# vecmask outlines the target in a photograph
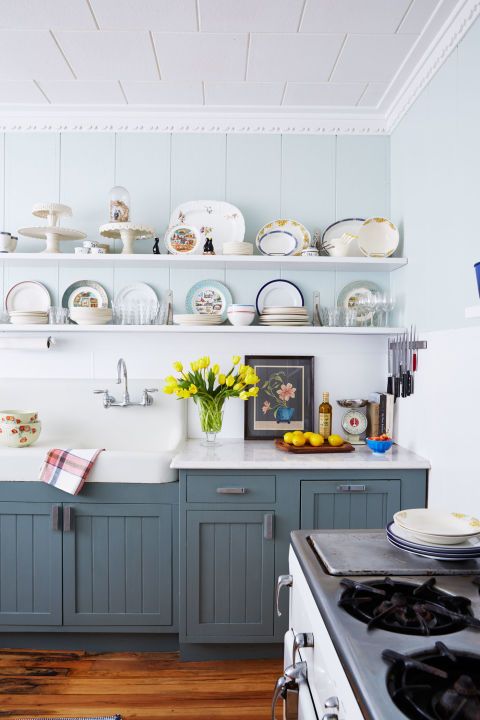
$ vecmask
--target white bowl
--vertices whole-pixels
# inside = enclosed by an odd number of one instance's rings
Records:
[[[239,326],[246,326],[250,325],[253,321],[255,317],[255,312],[247,311],[236,311],[228,312],[227,310],[227,316],[229,321],[232,325]]]

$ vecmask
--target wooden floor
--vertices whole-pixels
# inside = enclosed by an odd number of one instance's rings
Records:
[[[121,714],[123,720],[153,720],[171,718],[175,720],[212,719],[217,718],[233,720],[250,719],[261,720],[270,718],[270,705],[274,683],[282,671],[281,660],[267,660],[198,662],[180,662],[177,653],[128,653],[94,654],[70,652],[0,650],[0,718],[85,716]]]

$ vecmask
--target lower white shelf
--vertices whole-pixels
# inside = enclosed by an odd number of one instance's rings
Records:
[[[399,327],[318,327],[311,326],[303,327],[291,327],[231,326],[227,325],[210,327],[166,325],[87,325],[80,326],[71,324],[67,325],[13,325],[5,324],[0,326],[0,333],[18,334],[22,335],[26,333],[46,333],[50,334],[73,333],[136,333],[157,334],[161,333],[184,334],[267,334],[320,334],[343,335],[394,335],[404,332],[405,328]]]
[[[473,306],[467,307],[465,310],[465,316],[467,319],[480,318],[480,305],[475,305]]]

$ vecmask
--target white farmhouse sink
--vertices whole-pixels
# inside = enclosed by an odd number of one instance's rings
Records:
[[[51,448],[104,448],[89,476],[89,482],[119,482],[157,483],[174,481],[177,475],[169,467],[172,458],[185,436],[186,419],[185,404],[159,393],[154,394],[154,405],[147,407],[103,408],[101,395],[93,395],[93,389],[108,388],[117,399],[121,398],[122,389],[111,380],[0,380],[0,409],[33,409],[38,411],[42,424],[42,435],[34,446],[19,449],[0,447],[0,481],[30,481],[38,479],[39,470],[46,453]],[[132,402],[140,398],[143,388],[161,387],[161,380],[129,380],[130,395]]]

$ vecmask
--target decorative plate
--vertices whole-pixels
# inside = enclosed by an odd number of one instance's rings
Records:
[[[467,514],[454,512],[444,512],[431,509],[417,508],[397,512],[394,516],[395,523],[405,529],[416,534],[444,537],[446,538],[453,537],[468,537],[480,534],[480,520]]]
[[[355,308],[359,309],[359,319],[364,322],[370,322],[373,315],[373,311],[362,310],[359,305],[360,298],[370,297],[372,293],[379,293],[382,291],[379,285],[370,281],[355,281],[344,287],[340,292],[337,299],[337,306],[344,309]]]
[[[302,250],[306,249],[309,245],[311,239],[311,235],[304,225],[295,220],[287,219],[278,219],[263,226],[259,231],[256,238],[256,245],[261,254],[268,255],[301,255]]]
[[[328,246],[333,244],[332,241],[341,237],[345,232],[358,238],[358,234],[361,227],[366,220],[362,218],[349,218],[337,221],[328,226],[323,233],[322,239],[322,243],[328,251]],[[359,255],[358,240],[351,243],[346,254],[352,256]]]
[[[373,257],[388,257],[394,253],[398,246],[399,242],[399,230],[389,219],[375,217],[365,220],[358,232],[358,245],[363,255]]]
[[[179,224],[173,227],[168,228],[164,237],[164,243],[168,251],[173,254],[188,254],[201,252],[203,246],[204,240],[200,231],[196,226]]]
[[[23,281],[12,286],[7,293],[5,300],[5,309],[8,311],[39,311],[48,312],[51,305],[50,295],[48,289],[42,284],[36,281]]]
[[[299,288],[292,282],[285,280],[273,280],[262,286],[257,295],[256,300],[256,306],[259,316],[265,307],[282,307],[282,310],[289,306],[294,307],[304,307],[304,298]]]
[[[185,305],[186,311],[192,313],[214,315],[221,315],[225,321],[227,318],[227,307],[232,304],[232,296],[228,288],[221,283],[215,280],[198,281],[188,292]]]
[[[131,303],[135,302],[150,303],[158,303],[158,298],[155,290],[145,283],[136,283],[123,287],[115,296],[115,303]]]
[[[216,254],[222,253],[224,243],[234,241],[243,242],[245,234],[245,224],[243,216],[239,209],[232,204],[222,201],[210,201],[192,201],[180,204],[172,213],[169,224],[171,227],[179,225],[193,226],[199,230],[202,235],[211,237]]]
[[[104,288],[100,284],[95,281],[85,280],[81,280],[70,285],[65,291],[62,298],[62,307],[70,309],[76,307],[108,308],[109,303],[108,296]]]

